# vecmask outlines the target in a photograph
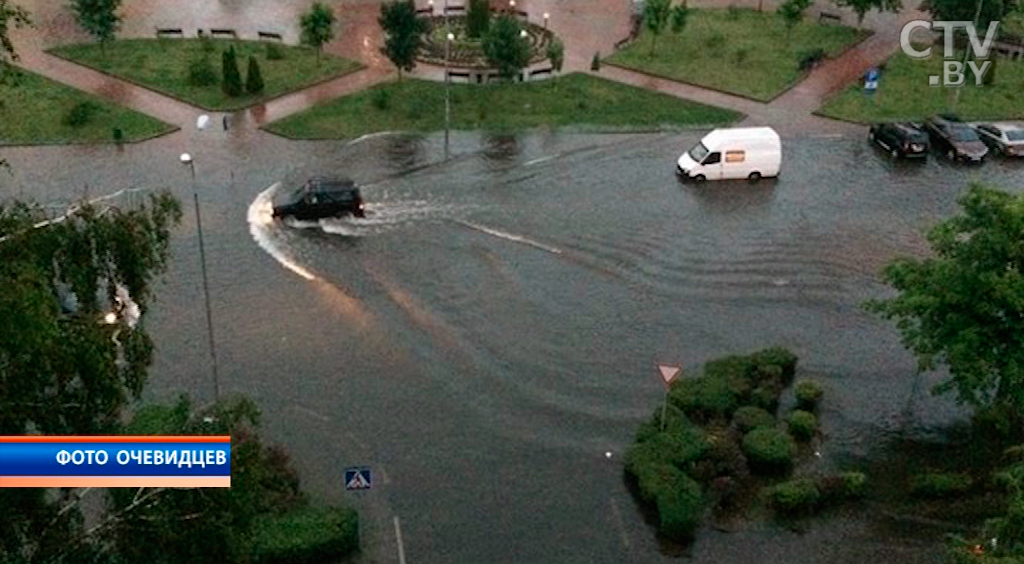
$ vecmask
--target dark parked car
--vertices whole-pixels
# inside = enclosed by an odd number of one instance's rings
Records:
[[[965,123],[952,119],[948,116],[936,116],[925,122],[925,127],[929,134],[933,147],[943,152],[952,160],[959,160],[971,162],[982,162],[989,150],[979,137],[975,130]]]
[[[291,200],[286,204],[274,207],[273,217],[292,217],[299,220],[311,220],[348,215],[356,217],[364,217],[364,204],[359,189],[352,180],[344,178],[313,177],[295,192]]]
[[[979,124],[974,127],[981,139],[994,152],[1002,155],[1024,157],[1024,127],[1013,124],[1003,123]]]
[[[894,158],[905,157],[926,158],[930,147],[928,135],[916,125],[908,123],[881,123],[871,126],[869,133],[869,139],[887,151]]]

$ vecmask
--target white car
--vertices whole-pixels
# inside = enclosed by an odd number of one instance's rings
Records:
[[[976,124],[974,127],[982,141],[991,148],[991,150],[1005,156],[1024,156],[1024,126],[1008,123]]]

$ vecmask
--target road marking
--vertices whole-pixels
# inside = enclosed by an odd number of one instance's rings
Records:
[[[403,541],[402,540],[399,518],[395,515],[394,520],[395,533],[397,540],[399,560],[399,564],[406,564]]]
[[[384,484],[389,484],[390,481],[385,470],[382,466],[378,466],[381,476],[383,485]]]
[[[545,156],[547,157],[542,157],[531,160],[525,163],[524,166],[530,166],[551,160],[555,158],[554,156]]]
[[[617,504],[614,498],[610,498],[613,516],[620,533],[621,539],[626,549],[630,551],[631,546],[621,513]]]
[[[810,138],[842,138],[846,136],[843,134],[817,134],[815,135],[811,135]]]

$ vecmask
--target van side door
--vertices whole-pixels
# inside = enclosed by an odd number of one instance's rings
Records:
[[[721,152],[713,152],[708,154],[702,162],[702,165],[706,178],[710,180],[718,180],[722,178]]]

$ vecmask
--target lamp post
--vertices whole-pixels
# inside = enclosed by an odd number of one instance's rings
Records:
[[[208,279],[205,255],[205,249],[198,195],[195,167],[192,156],[188,153],[183,153],[180,157],[180,162],[189,167],[192,180],[193,196],[199,242],[201,265],[201,271],[204,293],[207,324],[215,397],[215,401],[219,401],[219,388],[218,367],[216,355],[209,291]]]
[[[976,14],[973,23],[976,28],[977,26],[981,13],[984,0],[979,0],[977,5]],[[955,91],[952,107],[953,112],[955,113],[959,99],[962,86],[958,86]],[[969,43],[965,50],[964,60],[961,68],[966,67],[968,56],[972,48],[972,47]]]
[[[509,0],[508,7],[509,5],[509,11],[510,15],[515,13],[516,1],[514,0]]]
[[[433,15],[434,11],[434,1],[432,0],[428,0],[427,4],[430,11],[431,16]]]
[[[449,63],[451,43],[455,38],[454,33],[448,32],[446,37],[445,52],[445,129],[444,148],[445,160],[448,160],[450,153],[449,145],[450,139],[450,116],[451,112],[450,101],[450,82]]]
[[[547,29],[549,21],[550,15],[547,11],[543,15],[544,25],[544,29]]]

